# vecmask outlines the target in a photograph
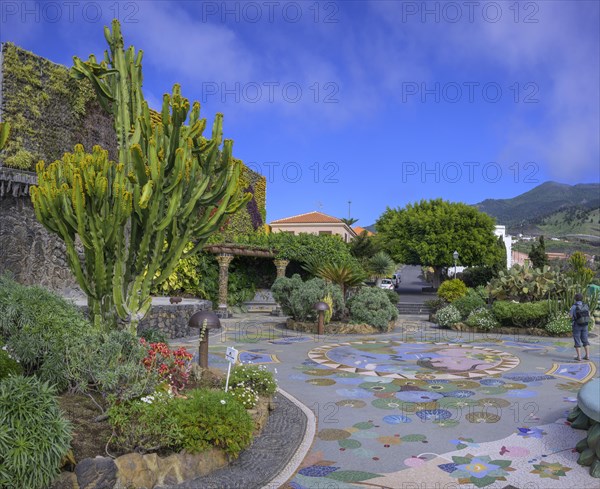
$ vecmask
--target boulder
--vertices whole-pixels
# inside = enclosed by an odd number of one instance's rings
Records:
[[[76,478],[80,489],[113,489],[117,481],[117,467],[115,463],[111,458],[98,456],[94,458],[87,458],[79,462],[75,469]]]

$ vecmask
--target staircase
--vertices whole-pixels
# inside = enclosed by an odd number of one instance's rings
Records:
[[[431,309],[425,305],[421,303],[405,303],[399,302],[397,305],[398,311],[400,315],[429,315]]]

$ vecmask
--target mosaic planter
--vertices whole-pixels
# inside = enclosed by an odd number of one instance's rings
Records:
[[[576,445],[576,449],[580,454],[577,462],[581,465],[590,467],[590,475],[596,478],[600,478],[600,379],[596,378],[584,385],[578,394],[578,404],[572,411],[567,418],[571,423],[571,428],[578,429],[587,430],[587,436]]]

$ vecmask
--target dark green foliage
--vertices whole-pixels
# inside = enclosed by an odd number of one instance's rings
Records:
[[[156,328],[149,328],[141,332],[140,337],[144,339],[149,343],[163,343],[168,344],[168,338],[166,334],[162,331]]]
[[[533,268],[537,268],[541,269],[548,264],[548,258],[546,254],[545,247],[544,236],[540,236],[537,244],[533,243],[531,247],[531,251],[529,252],[528,256],[531,261]]]
[[[56,295],[40,287],[25,287],[5,277],[0,280],[0,335],[6,342],[12,353],[20,362],[26,375],[35,374],[42,380],[55,385],[60,392],[69,386],[67,363],[67,353],[72,346],[91,329],[91,325],[75,306]]]
[[[497,267],[487,266],[478,266],[466,268],[463,272],[461,278],[466,285],[473,288],[479,286],[486,286],[491,280],[497,276],[498,272]]]
[[[142,452],[164,450],[180,451],[184,449],[192,454],[216,447],[223,449],[234,458],[251,443],[254,426],[252,419],[243,406],[229,394],[221,391],[197,390],[187,392],[187,398],[173,398],[166,394],[158,394],[134,401],[113,405],[109,411],[109,420],[115,431],[117,444],[124,449]]]
[[[435,313],[441,309],[449,305],[448,302],[443,299],[439,298],[434,299],[428,300],[424,302],[424,305],[431,309],[433,313]]]
[[[497,238],[494,234],[494,219],[471,206],[461,203],[453,203],[437,199],[408,205],[402,209],[387,209],[378,220],[376,224],[378,241],[382,247],[396,262],[414,265],[425,265],[434,267],[434,287],[438,287],[442,268],[454,265],[453,253],[456,249],[460,253],[459,264],[467,266],[480,265],[494,265],[502,259],[501,251],[497,244]]]
[[[0,381],[6,377],[13,375],[22,375],[22,370],[21,365],[14,359],[10,356],[8,351],[3,348],[6,348],[2,341],[0,339]]]
[[[367,259],[375,255],[379,250],[375,242],[374,237],[368,235],[367,231],[363,231],[362,233],[358,235],[355,239],[351,241],[349,248],[350,248],[350,252],[355,258],[362,259]]]
[[[265,366],[261,365],[237,365],[232,369],[229,381],[229,386],[235,386],[242,382],[246,387],[250,387],[260,395],[269,396],[275,393],[277,385],[272,373],[267,370]]]
[[[341,290],[337,285],[329,283],[321,279],[317,278],[303,282],[299,275],[295,274],[292,278],[283,277],[276,280],[271,290],[275,299],[280,305],[284,314],[288,315],[299,321],[312,321],[316,320],[317,315],[313,305],[323,300],[328,293],[332,296],[334,307],[333,318],[337,319],[343,314],[344,302]]]
[[[362,287],[348,300],[348,307],[350,314],[350,320],[352,323],[359,324],[365,323],[376,327],[383,331],[387,330],[390,321],[397,319],[398,313],[396,306],[391,303],[385,291],[375,287]]]
[[[50,485],[59,472],[61,461],[70,448],[71,429],[60,410],[52,388],[33,377],[12,376],[0,381],[0,487],[5,488],[34,489],[42,489]]]
[[[499,322],[501,326],[510,327],[535,328],[544,328],[548,322],[550,313],[547,301],[520,303],[509,301],[497,301],[493,303],[492,311],[495,317]]]
[[[481,296],[478,292],[473,289],[468,289],[465,295],[453,301],[452,305],[456,307],[460,313],[463,319],[467,318],[471,312],[486,305],[486,302]]]

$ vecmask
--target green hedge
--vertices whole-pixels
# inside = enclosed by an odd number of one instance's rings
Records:
[[[492,308],[492,311],[495,317],[499,322],[501,326],[508,327],[537,328],[544,328],[548,322],[549,316],[549,309],[547,301],[519,303],[510,301],[495,301]]]

